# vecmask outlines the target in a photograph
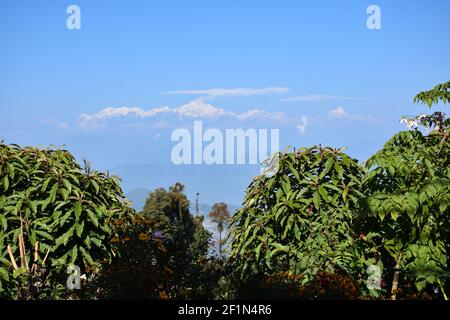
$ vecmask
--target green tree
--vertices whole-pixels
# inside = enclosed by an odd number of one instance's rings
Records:
[[[82,273],[90,277],[96,273],[102,264],[109,262],[113,254],[110,239],[114,234],[110,224],[113,219],[132,213],[125,200],[117,178],[92,170],[87,162],[82,168],[68,151],[59,149],[41,149],[0,143],[0,294],[8,298],[18,298],[29,299],[38,297],[44,289],[51,288],[54,293],[61,291],[65,294],[72,294],[65,289],[67,276],[65,268],[69,265],[79,265]],[[38,282],[32,281],[37,269],[43,272]],[[20,268],[15,261],[20,257]],[[32,283],[40,283],[39,288]]]
[[[194,218],[189,211],[189,201],[184,193],[184,185],[177,183],[168,189],[168,191],[162,188],[157,189],[149,195],[141,215],[145,218],[154,221],[154,234],[164,240],[164,244],[167,251],[165,264],[167,264],[171,277],[172,289],[169,293],[170,298],[190,297],[195,296],[195,292],[200,260],[205,259],[207,255],[211,235],[204,229],[202,221],[198,218]]]
[[[352,224],[359,206],[364,169],[354,160],[340,150],[315,146],[311,148],[305,148],[289,153],[280,153],[279,157],[278,170],[271,176],[264,175],[255,178],[248,187],[243,206],[231,220],[230,242],[231,250],[230,259],[242,273],[259,273],[288,272],[289,276],[298,275],[302,285],[312,282],[319,271],[334,273],[339,272],[355,275],[364,271],[366,262],[364,256],[365,252],[356,250],[361,242],[352,229]]]
[[[449,209],[450,197],[450,145],[448,139],[450,121],[443,112],[436,112],[428,116],[423,114],[412,118],[404,118],[401,122],[406,123],[411,130],[399,132],[386,143],[384,147],[365,162],[369,171],[365,184],[365,189],[368,194],[363,213],[367,219],[364,232],[375,238],[380,247],[386,276],[392,279],[391,288],[391,298],[396,299],[400,283],[410,281],[414,282],[418,292],[427,287],[432,293],[437,285],[446,300],[447,298],[444,288],[448,277],[448,241],[450,234],[450,213]],[[414,98],[414,102],[422,102],[430,107],[434,102],[448,103],[450,81],[427,91],[421,92]]]
[[[192,235],[191,231],[193,226],[193,221],[192,216],[189,211],[189,201],[183,192],[185,188],[181,183],[177,183],[170,187],[168,192],[162,188],[158,188],[148,196],[147,200],[142,212],[143,216],[151,220],[155,221],[155,229],[165,237],[169,238],[181,248],[185,248],[189,242]]]
[[[212,220],[217,225],[217,229],[219,234],[219,255],[222,256],[223,254],[222,245],[223,247],[222,235],[225,226],[227,222],[230,218],[230,212],[226,203],[217,203],[215,204],[214,204],[210,213],[209,212],[209,216]]]

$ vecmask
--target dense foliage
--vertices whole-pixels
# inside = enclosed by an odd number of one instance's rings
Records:
[[[242,280],[259,277],[259,283],[264,282],[284,284],[285,292],[295,282],[295,287],[309,287],[315,280],[319,272],[336,275],[351,276],[359,288],[358,295],[396,299],[399,292],[406,296],[415,296],[424,290],[433,294],[438,288],[443,299],[447,299],[449,252],[449,207],[450,193],[449,120],[442,111],[401,120],[413,131],[404,131],[397,134],[378,152],[365,163],[366,171],[338,149],[316,147],[280,154],[278,167],[272,176],[263,175],[254,179],[250,185],[242,209],[232,218],[231,243],[231,260],[236,263],[243,276]],[[450,81],[417,95],[413,101],[425,103],[429,106],[438,102],[448,103]],[[364,284],[370,275],[363,270],[370,266],[380,270],[379,288],[375,289]]]
[[[256,178],[249,187],[243,207],[232,219],[233,227],[231,234],[231,259],[238,260],[238,266],[243,273],[247,272],[254,273],[261,271],[268,273],[285,271],[293,275],[301,275],[301,286],[312,282],[318,272],[341,272],[347,274],[359,274],[366,268],[363,252],[357,250],[359,239],[357,234],[352,230],[352,224],[356,214],[362,194],[361,189],[364,170],[358,163],[340,150],[320,147],[307,148],[290,153],[282,153],[279,157],[278,169],[275,174],[269,177],[264,175]]]
[[[194,217],[189,211],[189,201],[184,193],[184,185],[177,183],[167,190],[160,188],[151,193],[148,198],[142,212],[143,217],[154,222],[154,235],[162,239],[167,250],[167,254],[163,258],[167,271],[171,274],[169,281],[167,294],[169,298],[191,298],[200,295],[202,290],[198,277],[200,277],[202,268],[207,256],[211,235],[203,226],[203,221],[201,217]]]
[[[21,260],[34,263],[42,268],[46,256],[48,269],[44,278],[43,287],[59,284],[60,289],[65,282],[59,279],[57,273],[60,268],[65,275],[67,265],[78,265],[83,273],[94,273],[99,265],[110,260],[113,254],[109,240],[113,232],[110,226],[110,221],[131,211],[126,204],[117,179],[106,174],[90,170],[88,162],[83,169],[77,163],[71,154],[65,150],[55,149],[21,148],[15,145],[6,145],[2,143],[0,149],[0,292],[7,297],[22,296],[23,292],[19,289],[24,280],[17,278],[30,276],[29,263],[21,263],[20,268],[16,268],[14,275],[10,272],[16,259],[22,256]],[[19,246],[20,237],[24,239],[24,246]],[[35,246],[38,256],[33,256]],[[54,283],[54,278],[59,280]],[[8,245],[11,250],[7,250]]]
[[[68,151],[59,149],[41,149],[0,143],[0,299],[11,299],[278,299],[446,299],[449,291],[450,235],[450,121],[443,112],[437,111],[431,114],[402,118],[409,130],[398,132],[377,152],[362,165],[339,149],[317,146],[279,153],[273,156],[270,169],[251,181],[241,208],[230,220],[226,203],[216,203],[210,215],[220,234],[220,242],[228,248],[216,256],[211,249],[211,234],[204,228],[204,216],[192,216],[182,183],[176,183],[168,189],[159,188],[149,194],[143,212],[136,213],[124,197],[117,178],[92,170],[87,162],[81,167]],[[449,102],[450,81],[416,95],[414,101],[429,105]],[[78,266],[82,276],[81,291],[67,287],[67,267]],[[226,224],[230,229],[228,241],[222,241],[221,234]]]
[[[364,213],[367,217],[366,231],[378,242],[387,274],[393,277],[392,290],[392,297],[395,298],[401,271],[404,275],[404,281],[412,281],[420,292],[427,284],[432,291],[435,285],[446,299],[444,284],[448,277],[448,256],[450,229],[450,145],[448,138],[450,121],[443,112],[436,112],[429,116],[423,115],[404,121],[413,130],[399,132],[387,142],[384,148],[367,160],[366,165],[369,170],[365,185],[368,196]],[[443,88],[447,91],[450,83],[437,86],[432,90],[418,94],[415,100],[424,102],[429,105],[440,100],[447,103],[448,91],[440,92]]]
[[[151,220],[145,219],[139,214],[127,215],[113,221],[116,234],[111,240],[116,254],[111,263],[106,265],[99,276],[90,286],[89,291],[93,293],[96,298],[101,299],[158,299],[167,297],[168,284],[166,279],[169,279],[163,257],[167,252],[162,239],[153,233],[155,222]]]

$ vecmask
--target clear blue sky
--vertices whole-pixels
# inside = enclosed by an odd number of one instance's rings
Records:
[[[91,159],[96,167],[103,170],[112,169],[123,175],[126,191],[139,187],[152,188],[160,184],[166,185],[163,173],[146,175],[154,163],[167,164],[171,146],[169,131],[153,125],[138,129],[136,125],[151,122],[151,118],[139,119],[127,116],[102,122],[102,128],[88,130],[80,125],[80,115],[85,114],[94,115],[105,108],[134,107],[149,110],[163,106],[177,108],[199,98],[206,104],[238,114],[256,108],[270,113],[281,112],[288,118],[301,123],[301,115],[308,118],[306,129],[302,133],[281,124],[282,145],[307,146],[318,143],[349,147],[348,152],[362,160],[380,148],[385,140],[402,128],[397,122],[402,115],[419,113],[426,109],[412,105],[412,97],[419,91],[450,79],[450,1],[415,1],[198,1],[84,1],[2,0],[0,6],[0,139],[25,145],[65,145],[79,157]],[[254,167],[245,174],[236,168],[236,185],[229,173],[203,174],[202,181],[185,181],[191,194],[200,191],[205,193],[205,202],[228,201],[237,204],[249,179],[255,172]],[[260,90],[244,96],[229,93],[219,96],[162,93],[183,90],[206,90],[243,88]],[[66,7],[76,3],[81,9],[81,30],[67,30],[66,25]],[[381,9],[381,30],[366,29],[367,7],[376,3]],[[214,179],[226,178],[230,179],[224,186],[211,187]],[[283,88],[278,92],[265,92],[272,87]],[[263,126],[250,120],[245,126]],[[189,171],[188,167],[175,170]]]

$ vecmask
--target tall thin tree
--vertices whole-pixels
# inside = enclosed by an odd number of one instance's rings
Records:
[[[214,204],[212,209],[209,215],[211,218],[213,222],[217,224],[217,229],[219,233],[219,253],[221,257],[223,253],[222,246],[223,248],[222,234],[224,230],[224,228],[227,222],[230,218],[230,212],[226,203],[217,203],[215,204]]]

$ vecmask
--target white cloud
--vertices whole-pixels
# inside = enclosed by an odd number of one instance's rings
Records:
[[[41,121],[41,124],[45,126],[54,127],[59,128],[57,129],[65,130],[70,128],[68,124],[64,122],[60,122],[54,119],[50,118],[46,118]]]
[[[211,89],[191,90],[185,90],[169,91],[161,93],[163,94],[168,94],[191,95],[199,95],[211,97],[223,97],[246,96],[251,96],[273,94],[282,93],[286,93],[290,90],[285,87],[268,87],[264,88],[215,88]]]
[[[252,109],[239,114],[237,114],[233,113],[233,116],[242,121],[246,121],[245,120],[258,118],[261,119],[266,119],[279,122],[289,122],[291,121],[284,113],[280,112],[275,112],[273,113],[257,109]]]
[[[329,112],[329,116],[337,118],[342,118],[348,116],[348,114],[343,107],[340,106],[335,109],[334,109]]]
[[[159,114],[172,112],[174,111],[170,108],[166,106],[149,110],[146,111],[140,108],[134,107],[117,107],[119,108],[109,107],[104,109],[97,113],[93,114],[81,114],[78,120],[78,126],[85,129],[95,129],[101,127],[108,121],[115,118],[120,118],[130,116],[134,116],[142,119],[155,116]]]
[[[157,108],[146,111],[140,108],[134,107],[121,107],[117,108],[109,107],[104,109],[97,113],[92,115],[86,114],[81,114],[79,121],[83,122],[98,121],[106,121],[115,118],[122,117],[130,115],[134,115],[141,118],[151,117],[156,115],[160,113],[165,113],[173,111],[169,107],[165,107]]]
[[[281,101],[290,102],[319,102],[323,101],[340,100],[356,100],[359,98],[351,97],[340,96],[324,95],[306,95],[302,96],[289,97],[285,98],[279,100]]]
[[[307,127],[309,124],[309,119],[304,115],[302,115],[301,120],[301,122],[297,127],[301,134],[304,134],[306,131]]]
[[[180,107],[172,110],[174,112],[186,116],[194,118],[206,118],[223,116],[227,115],[231,115],[232,113],[224,111],[223,109],[217,108],[211,105],[206,103],[201,99],[196,99]]]
[[[342,106],[338,106],[338,107],[328,112],[329,117],[333,118],[342,119],[346,119],[358,121],[369,121],[374,120],[373,117],[357,114],[352,114],[347,112]]]
[[[62,130],[69,129],[69,125],[67,123],[63,122],[60,123],[56,126],[60,129],[64,129]]]
[[[230,114],[223,110],[206,103],[200,99],[196,99],[178,108],[172,108],[167,106],[146,110],[136,107],[116,107],[118,108],[110,107],[106,108],[94,114],[82,114],[78,120],[78,124],[83,127],[89,126],[89,124],[104,123],[115,118],[122,118],[132,116],[142,119],[149,118],[162,114],[176,114],[193,118],[203,118],[216,117]]]
[[[206,119],[211,118],[229,117],[241,121],[245,121],[253,119],[263,119],[280,122],[291,122],[291,119],[281,112],[275,112],[273,113],[257,109],[248,110],[242,113],[236,113],[225,110],[204,102],[202,99],[195,99],[182,106],[177,108],[165,107],[156,108],[148,110],[144,110],[136,107],[120,107],[116,108],[110,107],[104,109],[94,114],[82,114],[78,120],[78,126],[87,129],[92,129],[101,127],[107,123],[107,121],[117,118],[136,117],[140,119],[151,118],[161,114],[172,114],[181,117]],[[161,119],[157,124],[162,123],[166,126],[167,122]]]
[[[170,127],[174,120],[179,121],[189,119],[212,119],[221,120],[253,125],[252,121],[256,121],[256,125],[264,123],[277,123],[284,126],[292,126],[298,129],[300,133],[305,133],[306,129],[309,124],[309,119],[303,115],[300,119],[291,117],[282,112],[271,112],[258,109],[253,109],[238,113],[225,110],[214,106],[205,102],[200,98],[191,101],[179,107],[174,108],[170,107],[162,107],[146,110],[136,107],[120,107],[116,108],[110,107],[104,109],[94,114],[83,114],[78,118],[77,125],[80,128],[86,130],[94,130],[107,127],[109,121],[116,119],[123,119],[127,122],[121,122],[120,126],[132,128],[134,124],[136,128],[143,128],[149,125],[152,127],[161,129]],[[176,118],[157,117],[159,115],[171,115]],[[152,122],[142,122],[146,119],[152,119]]]

